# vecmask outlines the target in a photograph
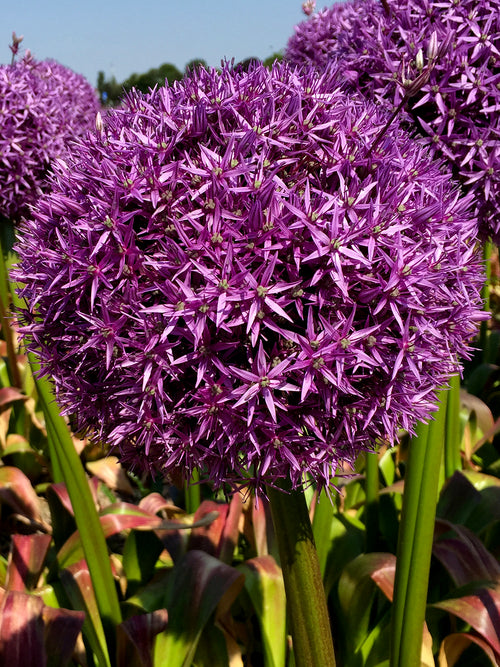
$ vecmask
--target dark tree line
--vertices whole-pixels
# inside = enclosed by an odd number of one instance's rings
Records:
[[[208,67],[207,63],[202,59],[193,59],[187,63],[183,73],[174,65],[170,63],[165,63],[156,68],[152,68],[146,72],[141,74],[134,73],[122,82],[118,82],[113,75],[108,79],[103,71],[98,71],[97,84],[97,88],[102,101],[105,105],[114,106],[119,102],[125,92],[135,88],[145,93],[151,88],[164,85],[166,80],[170,84],[176,80],[182,79],[185,74],[192,69],[199,66]],[[276,53],[262,62],[268,67],[277,59],[281,59],[281,54]],[[237,64],[246,67],[253,61],[261,60],[257,58],[249,58]]]

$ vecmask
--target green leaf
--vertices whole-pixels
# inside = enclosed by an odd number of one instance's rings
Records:
[[[365,526],[361,521],[347,514],[337,514],[332,517],[329,534],[325,535],[323,539],[328,546],[328,551],[327,560],[325,568],[324,583],[326,594],[328,595],[339,578],[346,565],[358,556],[364,551],[365,539]]]
[[[218,667],[230,667],[230,658],[228,650],[228,644],[227,635],[217,626],[205,627],[199,640],[194,658],[192,663],[194,667],[213,667],[215,664]],[[239,654],[239,664],[242,665],[241,654]]]
[[[149,613],[161,608],[164,606],[165,592],[168,586],[168,581],[171,576],[173,568],[163,568],[156,571],[151,581],[141,588],[133,595],[127,598],[125,602],[126,606],[132,606],[144,612]]]
[[[218,606],[223,605],[228,608],[243,586],[245,577],[235,569],[228,566],[202,551],[189,551],[175,566],[168,580],[164,606],[169,613],[169,624],[165,632],[157,637],[154,654],[155,667],[189,667],[194,656],[199,638],[203,629]]]
[[[377,593],[377,586],[388,596],[392,596],[392,587],[395,565],[395,558],[393,554],[381,553],[369,553],[360,555],[349,563],[344,569],[338,583],[338,596],[344,623],[348,654],[353,655],[358,652],[375,625],[373,617],[373,607]],[[382,605],[379,614],[379,620],[387,610],[387,605]]]
[[[267,667],[281,667],[285,664],[286,644],[286,599],[284,585],[281,570],[272,556],[261,556],[247,561],[238,568],[245,576],[245,586],[255,610],[262,634],[264,662]]]
[[[56,458],[64,479],[70,498],[96,596],[99,614],[104,626],[108,643],[114,655],[116,626],[121,622],[121,612],[115,583],[112,576],[106,543],[81,461],[77,453],[67,425],[61,416],[53,395],[51,384],[47,378],[38,376],[39,364],[34,354],[29,353],[29,359],[35,379],[38,395],[43,408],[48,429],[52,433],[53,444],[51,456]]]
[[[157,560],[163,549],[163,545],[155,533],[151,532],[139,531],[132,530],[128,536],[124,545],[122,563],[127,583],[127,597],[135,593],[140,586],[144,585],[152,578]]]

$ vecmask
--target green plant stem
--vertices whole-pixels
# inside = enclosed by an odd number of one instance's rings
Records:
[[[17,388],[22,388],[22,382],[17,361],[16,347],[14,341],[14,332],[11,325],[11,317],[9,316],[10,304],[9,274],[6,262],[5,251],[0,234],[0,323],[6,344],[8,361],[8,366],[11,385]]]
[[[365,491],[366,495],[365,506],[366,546],[366,552],[375,551],[377,546],[379,532],[378,528],[379,520],[378,508],[379,492],[379,483],[378,452],[366,452],[365,457]]]
[[[195,467],[190,480],[186,481],[185,486],[185,506],[187,514],[194,514],[200,505],[201,499],[201,491],[199,483],[199,472]]]
[[[401,521],[399,530],[394,595],[391,629],[391,648],[390,667],[420,667],[421,652],[434,528],[440,466],[442,458],[447,402],[447,391],[443,390],[439,393],[440,406],[432,421],[417,426],[417,433],[410,443],[408,460],[405,475],[405,483]]]
[[[484,305],[484,310],[489,311],[490,309],[490,293],[491,271],[491,258],[493,249],[493,245],[491,241],[485,241],[483,248],[483,257],[486,277],[482,289],[481,293]],[[488,321],[482,321],[480,327],[480,346],[482,353],[483,362],[487,363],[489,361],[488,338]]]
[[[283,491],[269,487],[268,492],[273,522],[278,544],[288,606],[296,667],[335,667],[335,658],[325,594],[306,501],[302,491],[291,491],[288,484],[283,487]]]
[[[444,464],[445,480],[453,475],[455,471],[462,469],[460,428],[460,377],[457,374],[450,379],[450,389],[448,393],[446,415],[446,424],[444,446]]]
[[[50,454],[55,457],[55,468],[63,478],[70,498],[85,557],[92,581],[100,618],[102,622],[102,629],[96,629],[99,635],[104,630],[107,644],[102,647],[107,666],[111,664],[109,657],[115,655],[116,627],[122,620],[117,591],[111,570],[107,546],[82,463],[77,453],[67,425],[61,416],[53,394],[51,383],[46,377],[39,377],[40,365],[35,355],[30,352],[28,356],[40,401],[44,412],[51,446]]]

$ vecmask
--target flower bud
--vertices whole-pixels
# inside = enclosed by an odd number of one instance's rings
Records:
[[[313,13],[315,8],[316,2],[315,0],[308,0],[302,4],[302,9],[303,13],[307,16],[309,16]]]
[[[418,70],[422,70],[424,65],[424,62],[422,49],[419,49],[416,56],[415,63]]]
[[[438,53],[438,45],[437,34],[435,30],[431,36],[427,48],[427,56],[429,60],[433,60],[437,57]]]

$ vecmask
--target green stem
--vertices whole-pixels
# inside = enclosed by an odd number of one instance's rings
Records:
[[[201,500],[201,496],[199,480],[199,471],[195,468],[193,471],[191,479],[185,482],[185,508],[187,514],[194,514],[200,505]]]
[[[308,509],[303,492],[298,490],[291,491],[288,483],[284,491],[268,487],[268,493],[273,521],[277,538],[288,606],[296,667],[335,667],[335,658],[327,606]]]
[[[391,628],[391,650],[390,667],[420,667],[420,661],[427,596],[428,581],[432,548],[440,468],[446,419],[447,391],[440,391],[440,406],[432,421],[427,424],[418,424],[416,437],[411,440],[405,476],[405,483],[401,521],[399,530],[393,608]]]
[[[448,395],[446,415],[446,425],[444,447],[444,464],[445,480],[453,475],[455,471],[462,469],[460,429],[460,377],[457,374],[450,379],[450,389]]]
[[[14,332],[11,325],[11,318],[9,315],[11,304],[9,284],[9,275],[6,261],[4,245],[2,242],[2,236],[0,233],[0,323],[6,344],[8,361],[9,361],[9,373],[12,386],[18,388],[22,388],[22,382],[17,361],[16,346],[14,342]]]
[[[378,528],[379,520],[378,500],[379,486],[378,452],[366,452],[365,457],[365,491],[366,495],[365,508],[366,544],[366,551],[368,552],[377,550],[379,532]]]
[[[493,249],[493,245],[491,241],[485,241],[483,248],[483,256],[486,276],[481,293],[484,305],[484,310],[489,311],[490,309],[490,293],[491,271],[491,258]],[[482,351],[483,362],[489,362],[488,337],[488,321],[482,321],[480,327],[480,348]]]

